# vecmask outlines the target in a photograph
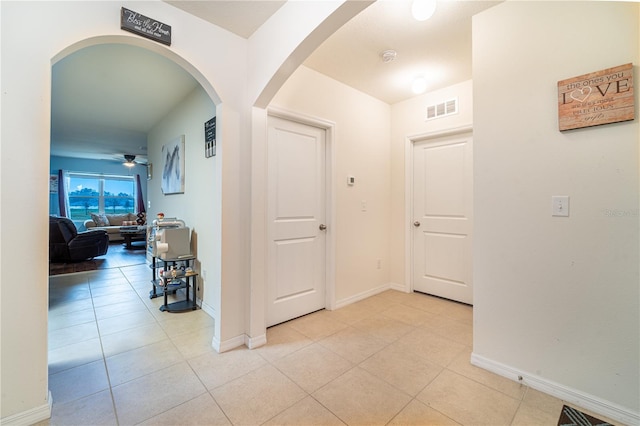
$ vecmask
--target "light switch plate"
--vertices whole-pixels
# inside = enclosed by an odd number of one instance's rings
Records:
[[[563,217],[569,217],[569,196],[552,196],[552,216]]]

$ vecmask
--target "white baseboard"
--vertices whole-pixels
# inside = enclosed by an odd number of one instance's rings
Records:
[[[394,283],[390,283],[390,289],[406,293],[409,293],[410,291],[407,285],[403,284]]]
[[[249,349],[254,349],[264,345],[268,342],[267,341],[266,334],[262,334],[262,335],[254,337],[253,338],[246,335],[245,334],[244,343]]]
[[[52,410],[52,396],[49,390],[46,403],[38,407],[19,413],[0,419],[0,424],[5,425],[13,425],[20,426],[31,425],[50,418]]]
[[[237,347],[245,345],[245,334],[238,336],[231,339],[224,341],[220,341],[217,336],[213,336],[212,344],[213,348],[219,353],[221,353],[237,348]]]
[[[367,298],[375,295],[387,290],[391,288],[391,283],[388,283],[375,288],[374,288],[358,294],[349,297],[338,301],[336,301],[335,309],[338,309]]]
[[[200,302],[200,306],[202,310],[214,319],[214,321],[218,322],[217,314],[216,310],[211,306],[203,301],[202,299],[198,299]]]
[[[557,398],[593,412],[625,424],[633,425],[640,424],[640,414],[611,402],[569,387],[554,382],[549,380],[492,360],[473,353],[471,354],[471,364],[530,387],[537,390],[553,396]]]

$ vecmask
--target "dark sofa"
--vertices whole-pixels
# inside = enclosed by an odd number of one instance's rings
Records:
[[[69,218],[50,216],[49,231],[49,260],[52,262],[72,262],[85,260],[104,255],[108,252],[109,238],[106,231],[102,230],[87,231],[78,233],[75,225]]]

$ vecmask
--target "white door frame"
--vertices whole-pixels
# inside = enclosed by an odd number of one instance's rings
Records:
[[[468,133],[472,133],[473,129],[471,124],[443,130],[412,135],[406,136],[405,141],[405,225],[405,292],[409,293],[414,291],[413,272],[412,274],[414,260],[413,245],[413,238],[414,234],[413,229],[413,148],[415,143],[438,139],[449,136],[453,136]]]
[[[325,258],[325,279],[326,283],[325,292],[325,309],[334,310],[336,305],[335,296],[335,235],[333,231],[333,227],[336,223],[335,216],[335,191],[333,185],[335,181],[333,175],[335,160],[335,153],[334,144],[336,123],[316,117],[294,112],[277,107],[269,107],[267,110],[267,121],[269,117],[275,117],[323,129],[326,133],[325,138],[325,214],[327,225],[326,235]],[[268,278],[266,267],[264,273],[264,282],[266,283]],[[266,308],[267,300],[265,291],[265,298],[264,302]],[[267,239],[266,233],[264,238]],[[265,200],[265,204],[269,200]]]

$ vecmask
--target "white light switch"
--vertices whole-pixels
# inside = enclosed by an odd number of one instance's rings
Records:
[[[552,216],[567,217],[569,216],[569,196],[552,196]]]

